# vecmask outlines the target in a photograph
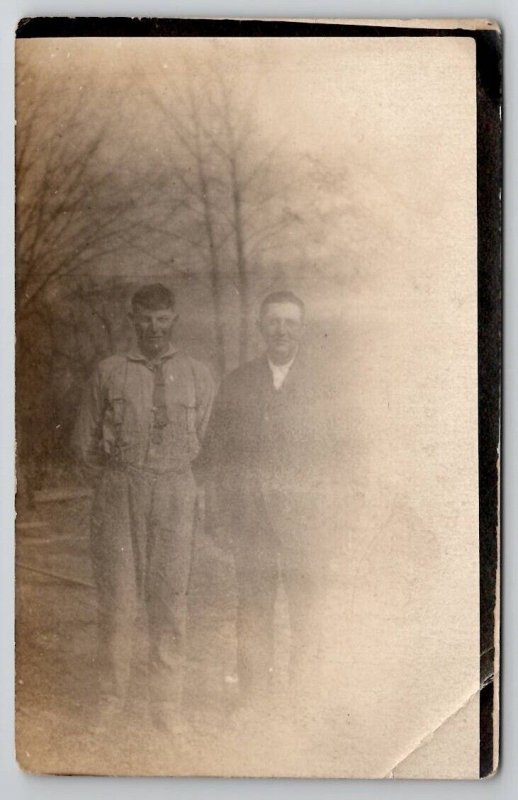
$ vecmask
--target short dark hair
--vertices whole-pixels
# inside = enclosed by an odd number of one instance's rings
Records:
[[[149,310],[174,309],[175,305],[175,297],[172,291],[160,283],[154,283],[141,286],[133,295],[131,300],[131,304],[133,311],[138,306]]]
[[[263,300],[260,307],[260,319],[262,318],[268,306],[273,304],[282,303],[291,303],[295,305],[300,309],[302,318],[305,314],[305,306],[302,300],[291,291],[285,290],[283,291],[278,291],[268,294]]]

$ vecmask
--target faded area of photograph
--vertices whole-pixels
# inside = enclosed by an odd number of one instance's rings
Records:
[[[16,323],[17,347],[16,716],[18,761],[29,771],[66,773],[361,777],[476,777],[478,773],[479,608],[478,585],[475,56],[473,41],[459,38],[326,39],[47,39],[16,42]],[[318,621],[319,655],[306,692],[293,707],[290,680],[290,607],[281,580],[276,597],[271,690],[258,713],[239,710],[236,574],[233,555],[209,534],[201,511],[194,524],[187,606],[182,734],[169,740],[153,728],[146,709],[145,640],[134,641],[132,680],[123,722],[102,737],[92,728],[97,699],[98,602],[90,555],[91,490],[72,453],[71,438],[84,387],[101,359],[132,348],[134,333],[128,313],[133,292],[146,283],[160,283],[175,292],[178,317],[173,344],[208,367],[217,386],[228,372],[263,352],[257,324],[260,303],[270,292],[291,291],[305,303],[306,329],[302,346],[321,367],[310,379],[334,409],[335,460],[315,463],[328,498],[314,524],[314,552],[325,538],[331,548]]]

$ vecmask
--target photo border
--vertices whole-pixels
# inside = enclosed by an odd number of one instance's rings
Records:
[[[474,39],[476,48],[477,122],[477,196],[478,364],[479,550],[480,630],[480,701],[479,724],[480,740],[479,773],[481,779],[492,774],[497,762],[495,745],[499,731],[494,719],[499,692],[499,683],[495,684],[495,669],[499,673],[496,652],[500,600],[498,591],[501,542],[501,477],[502,319],[502,57],[502,39],[500,31],[493,29],[402,27],[387,25],[365,25],[336,21],[323,22],[285,20],[94,17],[35,17],[21,19],[16,34],[17,39],[57,37],[303,37],[469,37]]]

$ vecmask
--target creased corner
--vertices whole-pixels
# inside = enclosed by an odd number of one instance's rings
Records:
[[[493,681],[498,673],[493,672],[486,676],[482,682],[468,695],[431,731],[419,738],[405,754],[401,756],[391,768],[383,777],[386,778],[398,778],[396,771],[415,753],[424,746],[431,742],[440,730],[451,720],[470,704],[470,703],[483,689]]]

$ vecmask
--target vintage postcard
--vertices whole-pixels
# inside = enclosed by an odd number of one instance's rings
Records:
[[[481,20],[390,21],[51,19],[22,20],[16,42],[16,355],[17,486],[16,563],[16,747],[19,766],[34,773],[126,775],[475,779],[493,774],[498,765],[501,208],[501,38],[497,24]]]

